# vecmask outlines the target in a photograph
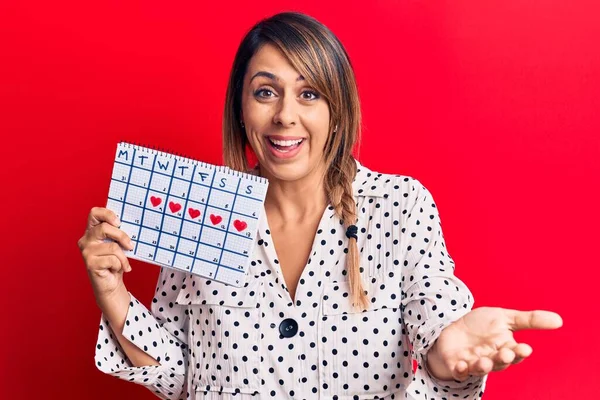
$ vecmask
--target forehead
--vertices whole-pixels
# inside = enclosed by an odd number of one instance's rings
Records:
[[[249,62],[246,75],[246,79],[250,79],[254,74],[260,71],[263,71],[271,73],[277,76],[280,80],[287,81],[296,81],[300,74],[292,65],[280,50],[270,43],[266,43],[256,52]]]

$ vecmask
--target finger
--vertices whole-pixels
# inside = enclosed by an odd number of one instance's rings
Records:
[[[483,370],[484,372],[485,367],[489,366],[490,370],[493,366],[493,362],[489,358],[485,357],[470,357],[470,359],[463,360],[468,366],[466,373],[460,375],[463,381],[465,379],[464,377],[484,375]],[[481,361],[485,359],[486,361]],[[489,362],[489,365],[486,364]]]
[[[453,370],[453,375],[456,380],[463,381],[469,378],[469,376],[482,376],[486,375],[492,371],[494,364],[492,360],[488,357],[473,357],[469,360],[460,360],[455,366]]]
[[[508,368],[508,367],[512,365],[512,363],[507,363],[509,364],[495,364],[492,370],[492,371],[499,372],[497,371],[502,371]]]
[[[116,242],[111,242],[109,243],[100,243],[93,246],[93,256],[97,257],[108,256],[113,256],[117,258],[125,271],[127,272],[131,271],[131,267],[128,259],[125,255],[123,251],[120,247]]]
[[[468,364],[465,360],[461,360],[456,363],[456,364],[452,372],[453,378],[459,381],[462,381],[468,378],[469,372],[469,368]]]
[[[514,365],[518,364],[524,360],[524,358],[520,357],[515,357],[515,358],[512,363]]]
[[[553,312],[541,310],[529,311],[510,310],[506,309],[505,311],[509,318],[509,323],[511,327],[511,330],[516,331],[526,329],[541,329],[543,330],[556,329],[561,327],[563,323],[562,319],[559,314]]]
[[[518,358],[522,361],[524,359],[528,357],[532,354],[533,350],[530,345],[529,345],[525,343],[519,343],[513,350],[515,354],[516,358]]]
[[[123,271],[128,272],[126,268],[118,257],[114,255],[104,255],[100,256],[94,256],[90,261],[89,265],[89,269],[96,272],[104,270],[109,270],[115,272]]]
[[[469,367],[470,364],[479,358],[474,352],[463,349],[458,352],[456,356],[455,360],[457,360],[451,368],[452,374],[456,380],[462,381],[468,379],[470,370]]]
[[[100,251],[100,255],[112,255],[116,256],[119,260],[125,271],[127,272],[131,271],[131,267],[128,259],[125,255],[123,251],[116,242],[106,243],[99,244],[99,248],[104,251]]]
[[[116,214],[112,211],[106,208],[98,207],[93,207],[88,216],[88,224],[87,228],[89,229],[104,222],[106,222],[116,227],[119,227],[121,223]]]
[[[507,347],[502,347],[491,359],[495,362],[493,363],[504,364],[508,364],[512,362],[516,356],[515,352],[511,349]]]
[[[516,356],[513,350],[507,347],[502,347],[492,358],[494,364],[493,371],[499,371],[503,370],[507,368],[511,365]]]
[[[472,369],[469,370],[471,375],[481,376],[485,375],[489,373],[493,370],[494,364],[493,360],[488,357],[480,357],[474,364]]]
[[[129,250],[133,250],[133,244],[131,240],[127,234],[122,230],[106,223],[102,223],[95,226],[89,230],[89,235],[92,240],[98,240],[111,239],[119,242],[121,246]]]
[[[513,359],[512,364],[517,364],[523,361],[526,357],[530,356],[533,350],[528,344],[522,343],[519,344],[512,339],[501,346],[501,348],[507,348],[511,350],[515,354],[515,358]]]

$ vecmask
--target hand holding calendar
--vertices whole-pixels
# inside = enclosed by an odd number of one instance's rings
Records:
[[[126,256],[162,266],[187,272],[241,287],[245,282],[245,276],[256,237],[259,220],[263,213],[263,206],[268,184],[266,179],[220,166],[216,166],[179,156],[127,143],[119,143],[115,158],[107,206],[121,221],[120,229],[131,238],[132,248],[126,248]]]
[[[90,212],[85,233],[79,240],[78,244],[86,265],[96,299],[102,299],[115,293],[119,287],[123,285],[123,272],[131,272],[131,267],[121,248],[132,249],[133,245],[127,234],[118,228],[120,222],[114,212],[105,208],[94,207]]]

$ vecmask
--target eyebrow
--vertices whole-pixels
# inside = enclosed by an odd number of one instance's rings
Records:
[[[254,78],[255,78],[260,76],[265,77],[271,80],[278,81],[281,79],[274,74],[266,71],[260,71],[255,74],[254,74],[250,80],[251,83]],[[301,74],[296,80],[297,81],[301,81],[306,79],[302,75]]]

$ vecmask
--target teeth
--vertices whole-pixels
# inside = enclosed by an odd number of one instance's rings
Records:
[[[269,138],[269,139],[273,144],[284,147],[287,147],[299,144],[303,139],[291,140],[276,140]]]

